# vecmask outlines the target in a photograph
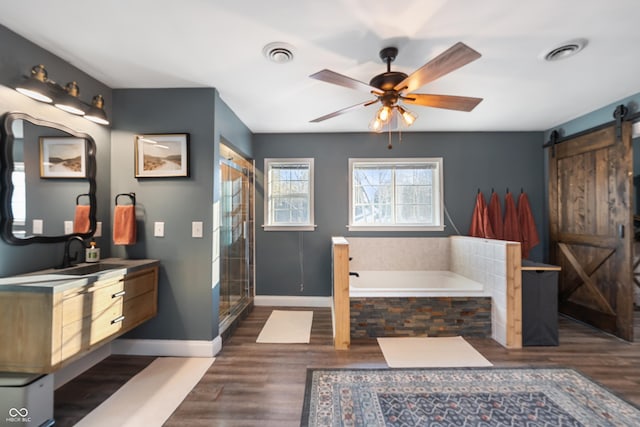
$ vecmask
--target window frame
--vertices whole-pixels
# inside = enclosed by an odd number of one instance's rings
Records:
[[[314,158],[264,158],[264,223],[262,226],[265,231],[314,231],[317,226],[314,221]],[[308,164],[309,170],[309,190],[308,194],[309,206],[309,214],[308,223],[271,223],[271,217],[270,212],[272,200],[270,192],[270,184],[269,180],[271,167],[275,164],[280,165],[285,164],[302,164]]]
[[[347,228],[351,231],[443,231],[445,228],[444,222],[443,161],[443,157],[433,157],[429,158],[349,158],[349,176],[348,201],[349,207]],[[385,224],[375,225],[371,224],[363,225],[354,224],[353,216],[354,212],[354,168],[359,164],[374,164],[396,166],[402,166],[414,164],[428,164],[426,163],[436,164],[437,173],[434,175],[435,181],[433,187],[434,220],[433,224]],[[396,201],[394,196],[393,205],[393,209],[396,210]]]

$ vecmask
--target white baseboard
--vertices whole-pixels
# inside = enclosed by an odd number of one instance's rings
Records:
[[[142,339],[117,339],[111,343],[111,354],[138,355],[163,356],[184,357],[212,357],[218,354],[222,348],[222,339],[218,335],[214,340],[210,341],[180,340],[164,340]]]
[[[57,389],[73,379],[111,355],[111,343],[98,347],[98,348],[85,356],[58,370],[54,374],[54,389]]]
[[[254,298],[254,305],[259,306],[304,307],[331,307],[331,297],[315,297],[293,296],[266,296],[256,295]]]

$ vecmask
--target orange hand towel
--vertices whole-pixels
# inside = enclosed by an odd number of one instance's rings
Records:
[[[76,205],[75,210],[75,214],[73,226],[73,233],[88,233],[90,229],[90,218],[89,220],[90,206],[88,205]]]
[[[505,196],[504,228],[504,240],[518,242],[522,241],[520,228],[519,225],[517,211],[513,197],[510,191]]]
[[[530,250],[538,244],[539,244],[539,238],[534,219],[529,202],[528,197],[526,193],[521,193],[518,202],[518,217],[522,240],[522,258],[528,258]]]
[[[136,243],[136,228],[135,205],[116,205],[114,211],[114,222],[113,237],[115,245],[132,245]]]
[[[494,236],[489,219],[486,203],[483,193],[479,192],[477,196],[474,210],[472,216],[472,220],[470,228],[469,235],[473,237],[494,238]]]
[[[502,217],[502,211],[501,207],[500,200],[496,192],[492,192],[488,208],[488,212],[489,220],[491,227],[496,239],[502,240],[504,236]]]

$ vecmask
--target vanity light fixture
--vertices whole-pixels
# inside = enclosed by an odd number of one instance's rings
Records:
[[[42,102],[49,103],[53,102],[52,96],[53,96],[49,82],[47,72],[43,65],[37,65],[32,68],[30,76],[25,78],[16,88],[17,91],[27,96]]]
[[[52,103],[58,108],[72,114],[83,116],[93,122],[103,125],[108,125],[109,121],[104,110],[104,98],[100,95],[94,96],[90,105],[80,100],[79,96],[80,90],[78,85],[75,81],[68,83],[64,88],[48,78],[47,71],[43,65],[37,65],[32,68],[30,76],[24,78],[16,88],[17,91],[33,99],[47,103]]]
[[[82,103],[78,97],[79,95],[79,88],[76,82],[75,81],[67,83],[65,87],[65,93],[61,94],[55,99],[54,104],[57,108],[68,112],[72,114],[81,115],[85,115],[85,111],[86,105]]]
[[[105,112],[103,108],[104,106],[104,100],[102,95],[95,95],[92,100],[92,104],[87,112],[84,117],[89,120],[102,125],[108,125],[109,123]]]

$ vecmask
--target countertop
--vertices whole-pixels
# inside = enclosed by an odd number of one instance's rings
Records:
[[[146,268],[159,265],[159,261],[151,259],[132,259],[109,258],[101,260],[99,263],[81,263],[65,269],[48,269],[21,275],[13,276],[4,278],[0,278],[0,292],[29,292],[56,293],[65,291],[72,288],[83,286],[100,280],[125,275]],[[77,275],[65,274],[65,272],[80,267],[97,265],[96,264],[112,265],[115,267],[101,271],[82,275]]]

